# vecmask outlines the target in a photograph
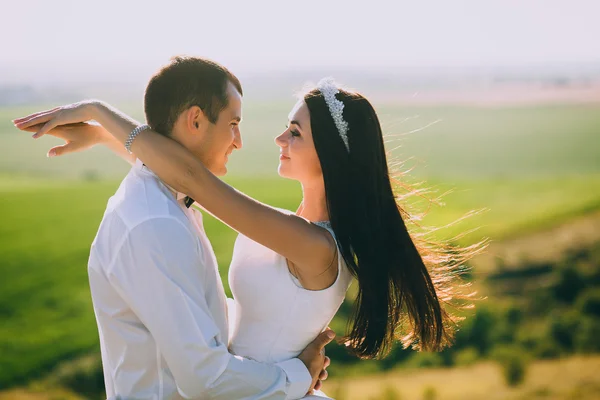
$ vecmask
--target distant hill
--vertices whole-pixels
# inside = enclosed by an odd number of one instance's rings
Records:
[[[258,72],[238,72],[247,99],[262,101],[288,100],[308,82],[316,83],[321,77],[332,76],[342,84],[366,94],[370,99],[399,100],[404,102],[416,94],[422,95],[426,94],[451,93],[479,92],[509,87],[562,90],[578,89],[594,87],[600,80],[600,64],[594,65],[517,68],[399,68],[392,67],[364,70],[353,68],[318,68],[281,71],[277,70],[266,70]],[[147,71],[140,71],[139,75],[125,70],[122,75],[100,76],[95,75],[85,79],[71,79],[67,76],[57,76],[50,83],[43,80],[16,81],[8,79],[9,74],[0,77],[0,106],[37,104],[41,103],[75,101],[84,98],[99,98],[115,103],[132,102],[141,103],[145,86],[149,76]]]
[[[64,89],[56,87],[52,88],[42,88],[30,85],[13,85],[8,84],[4,85],[0,85],[0,106],[16,106],[32,104],[42,104],[50,102],[69,102],[82,97],[75,89]]]

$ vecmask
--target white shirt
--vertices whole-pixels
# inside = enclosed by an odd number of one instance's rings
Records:
[[[226,300],[214,253],[203,228],[201,214],[192,208],[186,209],[171,191],[149,170],[138,161],[109,202],[98,232],[91,248],[88,268],[91,291],[99,332],[107,397],[114,399],[178,399],[182,398],[215,399],[295,399],[303,397],[310,387],[311,377],[303,363],[296,358],[274,364],[265,364],[228,353],[228,333]]]

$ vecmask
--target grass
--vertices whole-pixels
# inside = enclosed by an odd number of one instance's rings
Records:
[[[432,181],[431,186],[440,193],[452,191],[442,198],[443,206],[434,206],[424,222],[436,226],[441,226],[452,223],[469,211],[485,209],[480,214],[469,218],[463,222],[441,231],[439,236],[452,237],[469,229],[477,229],[477,233],[459,241],[465,244],[477,238],[487,237],[497,241],[513,236],[520,236],[556,225],[573,217],[600,208],[600,174],[553,177],[478,180],[457,182],[453,185],[442,183],[435,185]],[[420,210],[425,209],[422,201],[415,209]]]
[[[2,320],[0,327],[0,387],[14,379],[19,379],[43,371],[54,364],[56,360],[71,357],[96,348],[98,341],[88,288],[86,262],[90,245],[101,217],[107,194],[115,188],[115,184],[71,184],[57,183],[45,187],[45,182],[37,191],[28,186],[21,190],[10,189],[1,191],[0,207],[3,221],[0,230],[0,257],[2,261],[1,272],[4,277],[0,284],[0,312]]]
[[[0,313],[3,322],[0,326],[0,385],[30,378],[46,371],[58,362],[96,349],[98,341],[87,281],[87,260],[89,247],[102,216],[107,199],[116,189],[118,182],[39,181],[31,178],[17,179],[13,177],[0,181],[0,213],[3,223],[0,227],[0,246],[1,272],[4,278],[0,283]],[[498,206],[509,208],[520,200],[520,212],[505,215],[502,211],[490,212],[482,217],[475,217],[463,224],[462,230],[481,224],[484,217],[488,223],[477,233],[494,237],[516,233],[509,228],[527,226],[532,230],[537,224],[546,225],[556,223],[556,216],[562,214],[564,218],[600,201],[600,192],[587,196],[588,181],[576,179],[562,181],[558,187],[568,187],[580,202],[573,202],[572,196],[561,196],[555,193],[557,185],[547,184],[514,183],[497,186],[486,181],[468,190],[457,190],[443,212],[429,214],[428,221],[436,225],[487,203],[478,199],[483,195],[496,197]],[[230,182],[252,196],[275,206],[294,209],[299,201],[300,193],[296,183],[282,179],[256,178],[230,178]],[[235,233],[215,219],[206,218],[206,227],[216,253],[222,275],[226,278]],[[550,200],[546,204],[534,200],[541,193]],[[600,187],[600,178],[596,178],[594,187]],[[343,326],[342,321],[336,321],[335,326]],[[13,186],[14,181],[21,183],[19,187]],[[489,191],[497,188],[496,196]],[[513,203],[505,204],[512,197]]]
[[[376,105],[390,150],[396,148],[391,155],[393,161],[407,161],[407,167],[415,166],[414,176],[448,180],[529,177],[546,177],[596,173],[600,173],[600,142],[596,139],[600,128],[600,106],[542,106],[517,108],[413,107],[402,107],[391,104]],[[7,149],[0,160],[0,171],[62,177],[89,177],[118,178],[127,171],[127,165],[118,161],[104,149],[97,148],[82,154],[76,154],[67,158],[48,160],[44,157],[51,144],[61,143],[53,138],[33,141],[28,134],[17,131],[9,120],[45,107],[0,108],[0,148]],[[275,176],[278,162],[278,149],[273,140],[283,130],[294,101],[290,97],[290,103],[245,103],[242,129],[244,148],[231,157],[229,168],[232,175]],[[140,120],[144,117],[139,108],[126,105],[123,109]]]
[[[600,171],[600,143],[597,139],[600,128],[600,110],[598,106],[542,106],[513,108],[484,108],[478,109],[454,107],[405,108],[399,109],[393,106],[386,106],[379,108],[385,131],[390,135],[391,144],[402,145],[394,154],[401,160],[414,159],[416,175],[449,179],[475,179],[558,176],[596,173]],[[406,133],[433,124],[433,125],[413,133]]]
[[[108,198],[117,188],[118,182],[83,183],[75,181],[59,181],[43,180],[36,186],[36,179],[28,178],[21,179],[9,178],[0,183],[0,216],[3,222],[0,226],[0,252],[2,280],[0,280],[0,355],[0,387],[43,373],[59,361],[97,349],[98,341],[87,281],[87,260],[90,246],[102,216]],[[252,193],[263,191],[263,199],[274,205],[291,208],[297,201],[297,193],[291,188],[291,182],[280,182],[278,191],[271,190],[273,182],[259,179],[246,183]],[[208,219],[206,223],[225,278],[235,235],[233,231],[213,219]],[[20,182],[19,189],[11,184],[15,181]]]
[[[522,385],[512,389],[504,383],[500,366],[490,362],[479,363],[466,367],[426,369],[399,369],[375,376],[352,377],[352,379],[331,378],[325,382],[324,391],[338,400],[387,400],[420,399],[452,400],[459,399],[519,400],[565,399],[596,400],[600,394],[600,384],[597,378],[597,372],[600,367],[600,356],[575,356],[556,360],[534,361],[528,368],[526,378]],[[53,399],[78,400],[85,398],[61,388],[36,384],[29,387],[0,392],[0,400],[49,400]]]
[[[338,400],[367,400],[434,399],[439,400],[472,399],[508,400],[517,399],[597,399],[600,394],[600,383],[597,377],[597,372],[600,368],[600,356],[577,357],[548,361],[534,361],[528,369],[525,382],[516,388],[510,388],[505,384],[499,365],[490,362],[478,363],[473,366],[422,370],[398,369],[394,371],[376,376],[362,377],[354,377],[350,379],[331,379],[326,382],[325,391]]]

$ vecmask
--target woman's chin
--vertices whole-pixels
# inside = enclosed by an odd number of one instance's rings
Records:
[[[285,167],[281,165],[281,162],[278,167],[278,175],[283,178],[287,178],[290,179],[288,172]]]

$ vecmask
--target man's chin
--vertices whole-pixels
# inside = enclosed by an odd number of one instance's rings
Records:
[[[224,165],[222,166],[217,168],[213,168],[211,172],[216,176],[224,176],[226,175],[228,171],[226,166]]]

